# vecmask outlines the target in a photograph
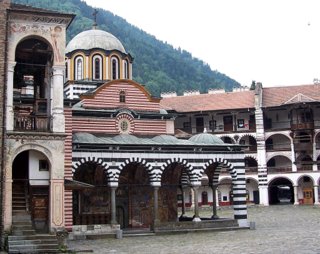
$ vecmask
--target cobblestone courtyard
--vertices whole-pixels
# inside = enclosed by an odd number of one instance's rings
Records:
[[[280,205],[276,206],[262,207],[254,206],[248,208],[248,219],[256,223],[256,230],[242,230],[219,232],[208,232],[158,236],[138,237],[128,237],[121,239],[109,239],[78,241],[70,241],[68,246],[72,249],[81,250],[91,250],[95,253],[114,253],[118,254],[131,253],[161,254],[212,253],[240,254],[271,253],[275,254],[282,253],[312,254],[315,253],[320,254],[320,207],[306,206]],[[223,209],[219,211],[219,217],[232,217],[232,209]]]

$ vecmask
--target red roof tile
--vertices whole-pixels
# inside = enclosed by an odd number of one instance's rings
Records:
[[[300,94],[311,99],[318,101],[320,101],[320,85],[313,84],[311,85],[289,86],[283,87],[277,87],[263,88],[263,104],[262,102],[263,107],[270,107],[279,106],[284,104],[292,99],[296,96]]]
[[[185,96],[179,96],[175,97],[163,98],[160,103],[162,108],[169,110],[175,110],[178,112],[190,112],[209,111],[224,110],[235,109],[239,109],[254,108],[254,91],[243,91],[239,92],[231,92],[215,94],[205,94]]]

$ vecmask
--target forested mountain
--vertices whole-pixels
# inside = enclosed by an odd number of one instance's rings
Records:
[[[209,65],[194,57],[187,51],[175,48],[167,43],[158,40],[153,36],[130,24],[124,19],[108,11],[102,9],[98,9],[97,21],[99,29],[105,30],[116,36],[123,44],[127,52],[131,54],[134,58],[133,67],[133,79],[138,82],[145,85],[154,96],[159,96],[161,92],[175,91],[179,94],[187,90],[199,90],[206,93],[209,88],[224,88],[229,91],[234,87],[240,86],[240,84],[226,75],[216,71],[212,71]],[[86,2],[79,0],[12,0],[12,2],[47,9],[76,14],[76,18],[69,27],[67,37],[69,40],[82,31],[92,29],[94,8],[86,4]]]

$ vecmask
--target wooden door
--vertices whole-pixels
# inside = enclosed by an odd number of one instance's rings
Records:
[[[47,232],[48,230],[49,199],[49,188],[47,187],[33,187],[31,193],[31,211],[33,224],[37,232]]]
[[[231,116],[225,116],[223,117],[224,127],[224,131],[233,131],[233,117]]]
[[[304,204],[311,204],[312,206],[313,202],[313,191],[310,187],[310,190],[309,188],[307,189],[303,189],[303,194]]]

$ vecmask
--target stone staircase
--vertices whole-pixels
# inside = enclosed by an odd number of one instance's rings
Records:
[[[28,209],[28,199],[26,190],[23,183],[13,183],[12,206],[12,230],[11,235],[8,236],[8,253],[59,253],[59,247],[56,235],[44,234],[37,234],[32,224],[31,215]]]

